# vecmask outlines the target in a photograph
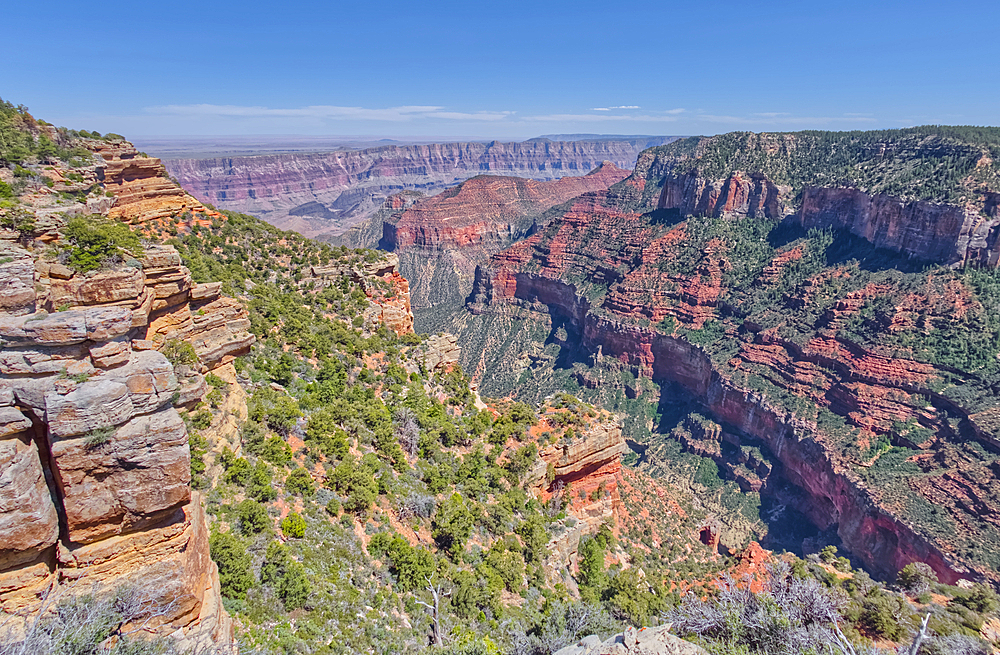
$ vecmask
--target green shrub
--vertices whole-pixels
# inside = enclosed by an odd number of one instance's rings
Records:
[[[213,417],[212,413],[206,408],[192,414],[189,417],[191,427],[196,430],[203,430],[208,428],[211,424]]]
[[[292,511],[281,522],[281,530],[284,535],[289,538],[304,538],[306,527],[306,523],[303,517],[296,512]]]
[[[289,555],[286,548],[277,542],[271,542],[268,546],[261,569],[260,578],[261,584],[274,588],[286,611],[291,611],[304,606],[310,591],[309,585],[304,566]]]
[[[84,272],[98,269],[103,266],[123,262],[126,251],[134,257],[140,257],[143,251],[138,236],[134,234],[126,224],[104,220],[97,216],[71,218],[62,230],[70,245],[68,264],[77,271]]]
[[[424,587],[436,570],[436,565],[433,555],[424,548],[412,546],[404,539],[400,535],[381,532],[373,535],[368,548],[370,554],[374,557],[387,557],[391,563],[390,570],[395,576],[398,590],[402,592],[407,592]]]
[[[221,590],[224,597],[236,599],[245,599],[246,591],[253,586],[255,579],[252,571],[253,563],[251,556],[244,541],[231,533],[215,532],[210,537],[210,556],[218,564]]]
[[[465,542],[471,534],[475,521],[475,515],[468,507],[460,494],[454,493],[440,505],[432,521],[432,535],[440,547],[454,557],[464,550]]]
[[[288,493],[299,495],[305,497],[309,497],[313,495],[315,489],[312,476],[307,469],[300,467],[291,472],[286,479],[285,484],[285,488]]]
[[[366,514],[373,505],[378,493],[378,485],[371,470],[367,466],[359,465],[353,458],[347,457],[332,471],[328,483],[344,497],[343,507],[345,511],[357,514]]]
[[[195,350],[192,344],[186,341],[179,339],[173,339],[167,341],[160,351],[171,363],[174,367],[183,366],[195,366],[198,362],[198,358]]]
[[[931,585],[938,582],[936,573],[930,566],[922,562],[914,562],[905,566],[897,575],[897,584],[908,591],[915,594],[922,594],[929,590]]]
[[[252,499],[244,499],[237,507],[237,514],[239,521],[240,530],[245,535],[255,535],[263,533],[267,533],[271,532],[272,522],[265,507],[258,502]]]
[[[250,484],[251,480],[253,479],[254,469],[246,459],[241,457],[233,459],[231,462],[223,462],[225,469],[224,482],[230,483],[245,487]]]
[[[258,460],[254,468],[249,482],[246,488],[248,496],[259,502],[268,502],[274,500],[277,496],[277,492],[272,484],[273,474],[269,466],[262,460]]]
[[[260,454],[262,458],[277,466],[285,466],[291,462],[292,456],[292,452],[290,447],[284,440],[277,436],[272,435],[265,442]]]

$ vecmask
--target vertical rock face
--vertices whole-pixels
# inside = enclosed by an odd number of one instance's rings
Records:
[[[16,266],[0,267],[0,289],[16,289],[0,316],[0,613],[30,615],[47,595],[104,590],[136,582],[169,610],[154,630],[173,634],[185,644],[205,646],[231,640],[231,625],[220,603],[217,569],[208,554],[207,527],[198,497],[190,489],[190,455],[186,427],[174,406],[191,380],[179,381],[169,360],[155,349],[175,341],[193,345],[201,372],[223,365],[248,349],[253,341],[246,312],[236,301],[219,296],[219,285],[191,285],[191,276],[172,247],[148,247],[139,268],[127,267],[85,276],[57,264],[35,259],[30,252],[8,242],[0,242],[0,253]],[[30,285],[24,267],[31,263]]]
[[[684,215],[727,216],[748,216],[778,219],[783,218],[789,211],[788,202],[792,188],[777,186],[761,174],[748,175],[737,172],[724,179],[710,180],[692,174],[671,174],[664,179],[662,190],[656,205],[656,209],[677,209]]]
[[[989,194],[984,212],[972,207],[922,201],[905,201],[886,195],[871,195],[852,188],[811,188],[804,190],[798,218],[803,227],[832,227],[846,229],[877,246],[906,253],[917,258],[953,265],[973,264],[995,268],[1000,258],[1000,244],[997,239],[1000,221],[994,196],[999,194]]]

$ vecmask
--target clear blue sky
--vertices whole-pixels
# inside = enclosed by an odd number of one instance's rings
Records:
[[[548,133],[709,134],[733,130],[866,129],[931,123],[1000,125],[997,30],[1000,2],[945,2],[762,0],[755,2],[509,1],[505,2],[269,1],[80,2],[6,2],[1,25],[0,98],[28,105],[34,115],[58,124],[134,136],[163,135],[297,134],[518,138]]]

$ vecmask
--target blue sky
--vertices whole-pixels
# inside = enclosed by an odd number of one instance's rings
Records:
[[[895,1],[622,2],[544,1],[391,2],[224,1],[124,2],[8,2],[1,26],[0,98],[28,105],[34,115],[58,124],[134,136],[165,135],[297,134],[499,138],[524,138],[546,133],[709,134],[733,130],[870,129],[927,123],[1000,125],[996,35],[1000,3]]]

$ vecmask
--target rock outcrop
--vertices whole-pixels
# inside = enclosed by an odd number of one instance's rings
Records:
[[[552,443],[541,447],[534,467],[526,474],[524,484],[543,502],[565,503],[568,516],[547,544],[546,571],[551,584],[564,582],[563,572],[576,572],[579,565],[578,549],[582,538],[595,534],[604,524],[617,531],[621,502],[618,486],[622,455],[627,451],[620,420],[606,412],[594,412],[576,414],[577,429],[562,430],[560,418],[565,419],[573,414],[543,406],[539,424],[532,432],[562,434]]]
[[[665,625],[637,629],[631,627],[622,633],[615,635],[603,641],[596,634],[586,637],[576,644],[559,649],[552,655],[707,655],[707,651],[695,644],[685,641],[670,633],[671,625]]]
[[[561,142],[539,139],[518,143],[462,143],[392,146],[330,153],[252,156],[211,159],[178,159],[166,161],[167,170],[194,196],[217,207],[254,214],[283,229],[293,229],[305,235],[339,234],[374,212],[388,196],[406,188],[434,192],[484,173],[548,180],[585,174],[607,161],[630,170],[641,149],[674,140],[674,136],[637,139]]]
[[[140,580],[153,601],[169,609],[148,629],[172,634],[187,646],[223,643],[231,639],[231,626],[220,602],[217,569],[208,556],[207,527],[200,500],[190,489],[190,456],[186,426],[174,407],[183,388],[171,362],[154,348],[174,341],[192,343],[203,371],[222,365],[250,347],[245,310],[218,295],[218,288],[191,292],[190,275],[171,247],[149,248],[140,268],[127,267],[90,276],[76,275],[9,243],[2,250],[16,261],[33,261],[32,295],[17,311],[0,314],[0,421],[0,525],[11,529],[0,529],[0,608],[6,615],[28,616],[53,594],[97,592]],[[3,282],[9,287],[19,270],[15,268]]]
[[[173,636],[182,648],[201,648],[232,643],[232,624],[221,603],[218,569],[209,556],[207,524],[199,496],[191,490],[191,459],[186,426],[175,406],[196,404],[208,391],[202,375],[247,352],[253,342],[247,310],[234,299],[221,296],[221,284],[195,284],[174,247],[149,245],[134,257],[104,261],[101,270],[81,273],[63,264],[57,255],[67,242],[61,231],[68,216],[98,212],[107,218],[143,224],[187,212],[217,217],[167,178],[158,160],[141,156],[126,142],[86,141],[102,162],[69,171],[53,167],[54,174],[71,181],[84,179],[75,204],[45,193],[43,185],[19,199],[34,216],[30,229],[0,234],[0,443],[0,618],[9,629],[65,596],[103,592],[132,584],[145,601],[161,609],[143,629]],[[160,349],[186,362],[176,368]]]
[[[371,261],[366,260],[356,264],[337,264],[325,266],[310,266],[307,275],[299,280],[298,285],[303,288],[319,289],[338,284],[342,279],[346,279],[360,286],[371,303],[363,316],[370,325],[385,325],[400,335],[413,333],[413,315],[411,311],[409,281],[399,273],[399,257],[393,253],[387,253]]]
[[[129,142],[92,142],[91,147],[103,160],[103,164],[96,167],[97,178],[116,199],[106,213],[110,218],[133,224],[139,224],[172,217],[187,213],[203,217],[218,217],[219,213],[210,210],[170,179],[161,161],[138,152]]]
[[[985,144],[930,127],[891,133],[761,134],[736,133],[714,137],[689,139],[643,152],[637,160],[633,182],[639,185],[645,207],[678,211],[680,215],[723,216],[751,216],[778,220],[790,216],[805,228],[844,228],[879,247],[901,252],[918,259],[950,266],[974,265],[996,267],[1000,258],[1000,217],[997,163]],[[947,177],[964,166],[968,175]]]
[[[907,201],[885,194],[871,195],[852,188],[811,187],[804,190],[797,218],[804,228],[844,228],[877,246],[905,253],[916,258],[953,266],[977,265],[995,268],[1000,260],[1000,215],[997,210],[997,200],[1000,194],[989,194],[985,209],[981,210],[974,207],[924,201]]]

